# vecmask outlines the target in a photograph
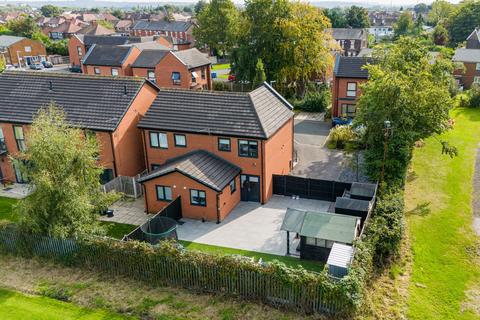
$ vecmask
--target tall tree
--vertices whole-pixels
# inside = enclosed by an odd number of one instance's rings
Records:
[[[413,9],[414,9],[414,12],[418,15],[422,15],[427,13],[429,9],[429,7],[424,3],[418,3],[420,4],[416,4]]]
[[[239,29],[239,13],[233,2],[230,0],[212,0],[204,9],[200,11],[197,17],[199,27],[193,30],[198,46],[207,46],[221,55],[225,55],[236,43],[237,39],[237,33]]]
[[[41,7],[40,10],[43,16],[48,17],[54,17],[58,16],[62,13],[62,9],[61,8],[54,5],[49,4]]]
[[[258,59],[256,65],[255,73],[255,77],[252,83],[253,84],[253,88],[257,88],[260,85],[265,81],[266,81],[266,76],[263,63],[261,59]]]
[[[448,32],[446,28],[441,24],[437,24],[434,29],[433,33],[432,34],[433,40],[436,45],[444,46],[445,45],[448,43]]]
[[[40,31],[40,29],[37,25],[32,17],[24,15],[16,19],[10,20],[7,25],[7,28],[11,30],[15,35],[31,38],[33,34]]]
[[[194,8],[194,12],[196,16],[207,6],[207,2],[204,0],[200,0],[195,4]]]
[[[441,133],[449,128],[449,111],[453,105],[448,88],[453,68],[451,61],[440,57],[432,64],[428,50],[415,38],[402,37],[393,45],[389,47],[379,47],[374,49],[373,58],[378,63],[366,66],[369,73],[369,80],[362,88],[362,94],[358,102],[358,113],[354,124],[366,127],[364,141],[368,147],[365,155],[367,170],[373,178],[378,178],[382,165],[386,148],[387,154],[385,165],[385,178],[402,181],[404,177],[414,143],[431,135]],[[387,140],[385,134],[384,121],[390,121],[392,130]]]
[[[395,38],[398,38],[402,36],[409,35],[413,32],[414,26],[413,18],[411,12],[407,11],[406,11],[402,13],[401,14],[397,22],[394,26],[394,34]]]
[[[460,43],[466,40],[466,39],[476,26],[480,26],[480,1],[467,0],[460,3],[446,21],[445,26],[449,32],[450,38],[450,45],[455,46]]]
[[[119,19],[123,19],[125,15],[124,11],[118,8],[116,8],[112,10],[111,14]]]
[[[454,10],[454,4],[453,6],[450,2],[443,0],[436,0],[436,1],[432,3],[430,12],[428,14],[428,19],[429,23],[435,26],[440,23],[441,23],[445,22],[450,15]]]
[[[14,160],[25,177],[34,187],[30,196],[22,200],[19,204],[21,227],[30,232],[36,232],[57,237],[67,237],[87,235],[99,231],[97,217],[100,208],[105,208],[113,196],[105,194],[100,191],[100,175],[103,169],[96,163],[99,150],[95,135],[85,134],[79,129],[71,127],[65,119],[63,111],[52,105],[39,111],[35,118],[27,136],[27,149]]]
[[[348,26],[352,28],[366,28],[370,26],[370,20],[369,18],[367,9],[357,6],[354,5],[349,8],[346,13],[346,18]]]
[[[328,9],[324,9],[324,13],[329,19],[333,28],[344,28],[348,27],[348,25],[345,14],[344,9],[337,7],[334,8]]]

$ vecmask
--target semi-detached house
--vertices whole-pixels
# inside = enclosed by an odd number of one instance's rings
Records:
[[[158,88],[147,80],[128,77],[106,77],[66,74],[5,71],[0,76],[0,145],[0,177],[2,181],[24,182],[20,173],[11,161],[8,155],[14,155],[27,147],[28,130],[34,116],[39,109],[53,103],[65,111],[67,119],[72,125],[84,129],[86,133],[96,135],[100,147],[99,162],[105,169],[101,179],[105,182],[119,175],[133,176],[145,170],[141,132],[137,127],[139,120],[146,112],[156,97]]]
[[[241,201],[253,201],[265,204],[273,194],[273,174],[288,174],[292,168],[293,150],[293,114],[291,105],[267,83],[249,93],[193,91],[176,89],[161,89],[151,107],[137,127],[142,128],[146,163],[149,173],[138,180],[144,185],[146,210],[151,213],[155,213],[180,196],[183,216],[189,218],[210,220],[220,222]]]

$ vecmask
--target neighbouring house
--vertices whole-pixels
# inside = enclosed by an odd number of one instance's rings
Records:
[[[147,212],[155,213],[180,196],[183,217],[197,219],[211,220],[221,222],[240,201],[248,201],[266,203],[273,194],[273,174],[285,175],[291,171],[293,158],[293,117],[292,106],[268,84],[263,85],[249,93],[198,91],[174,89],[160,89],[156,99],[137,127],[142,128],[146,163],[149,172],[138,180],[143,184]]]
[[[345,56],[357,56],[361,50],[368,47],[368,31],[365,29],[336,28],[335,28],[330,29],[333,38],[342,49],[342,54]]]
[[[112,30],[107,28],[100,24],[99,24],[95,21],[90,24],[90,25],[86,26],[78,31],[77,30],[77,34],[85,35],[98,36],[107,35],[111,35],[115,34],[115,30]]]
[[[169,36],[173,38],[186,40],[194,46],[193,30],[195,26],[192,22],[174,21],[138,21],[131,27],[131,35],[136,36],[143,36],[164,35]]]
[[[83,73],[91,75],[126,76],[132,76],[132,64],[138,57],[141,51],[134,46],[118,46],[100,45],[94,44],[86,54],[81,63]]]
[[[11,64],[20,67],[26,67],[33,63],[46,60],[46,49],[44,45],[41,41],[34,40],[23,37],[4,35],[0,35],[0,56],[3,56],[7,64]]]
[[[353,118],[356,113],[356,104],[361,92],[360,85],[368,80],[368,71],[362,67],[371,62],[373,58],[367,57],[349,57],[337,55],[334,68],[332,87],[332,117],[342,117]]]
[[[472,85],[476,84],[480,86],[480,49],[476,49],[458,48],[455,52],[453,59],[454,63],[459,63],[462,67],[457,67],[454,72],[454,76],[456,79],[459,85],[465,89],[470,89]]]
[[[154,37],[140,37],[122,36],[106,35],[100,36],[88,35],[84,35],[76,34],[69,39],[68,46],[70,62],[73,68],[81,68],[81,62],[84,57],[89,50],[94,44],[101,45],[107,45],[111,46],[122,45],[152,41]]]
[[[454,55],[453,61],[460,66],[455,67],[454,76],[461,87],[465,89],[470,89],[473,84],[480,85],[480,29],[476,28],[467,38],[466,43],[466,48],[457,48]]]
[[[179,51],[151,50],[143,50],[132,65],[132,72],[134,76],[143,77],[155,82],[160,87],[164,87],[212,90],[211,67],[211,61],[195,47],[187,50]]]
[[[115,29],[117,33],[126,34],[130,34],[130,31],[133,23],[132,20],[118,20],[115,25]]]
[[[376,42],[384,38],[388,38],[393,37],[394,33],[393,27],[397,21],[399,17],[399,12],[374,11],[369,13],[370,22],[370,26],[368,29],[369,34],[374,35]]]
[[[32,118],[40,108],[47,106],[52,102],[65,111],[67,119],[71,124],[84,129],[86,134],[94,134],[97,138],[100,146],[99,163],[105,168],[101,180],[106,182],[119,175],[133,176],[142,172],[145,168],[141,130],[137,128],[138,121],[146,112],[155,98],[158,90],[156,86],[143,79],[128,77],[102,77],[71,74],[6,71],[0,74],[0,106],[0,172],[0,177],[3,181],[24,182],[21,174],[11,161],[9,155],[14,155],[27,148],[28,131]]]
[[[71,37],[85,27],[85,25],[83,22],[75,20],[68,20],[58,26],[54,28],[49,31],[49,37],[54,40],[59,40],[66,39]]]
[[[114,23],[119,20],[118,18],[109,13],[83,13],[78,16],[81,20],[89,23],[93,23],[99,21],[106,21]]]

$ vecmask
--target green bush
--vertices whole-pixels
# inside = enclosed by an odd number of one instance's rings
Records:
[[[346,125],[340,125],[331,129],[328,140],[327,146],[332,149],[344,149],[348,143],[357,140],[357,135],[353,130],[352,126]]]
[[[470,90],[469,89],[466,93],[466,102],[465,100],[466,106],[467,106],[475,108],[479,108],[480,106],[480,85],[473,85]]]
[[[43,296],[62,301],[66,301],[66,302],[70,301],[73,295],[73,291],[68,288],[64,286],[58,285],[53,285],[46,283],[41,283],[38,288],[37,291],[38,294]]]
[[[308,92],[305,96],[303,100],[294,101],[294,109],[309,112],[321,112],[325,111],[331,102],[331,94],[330,90],[326,87],[322,87],[317,91],[312,92]]]

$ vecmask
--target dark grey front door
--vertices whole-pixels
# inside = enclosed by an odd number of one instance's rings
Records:
[[[260,202],[260,180],[259,176],[249,175],[241,175],[241,200],[244,201]]]

